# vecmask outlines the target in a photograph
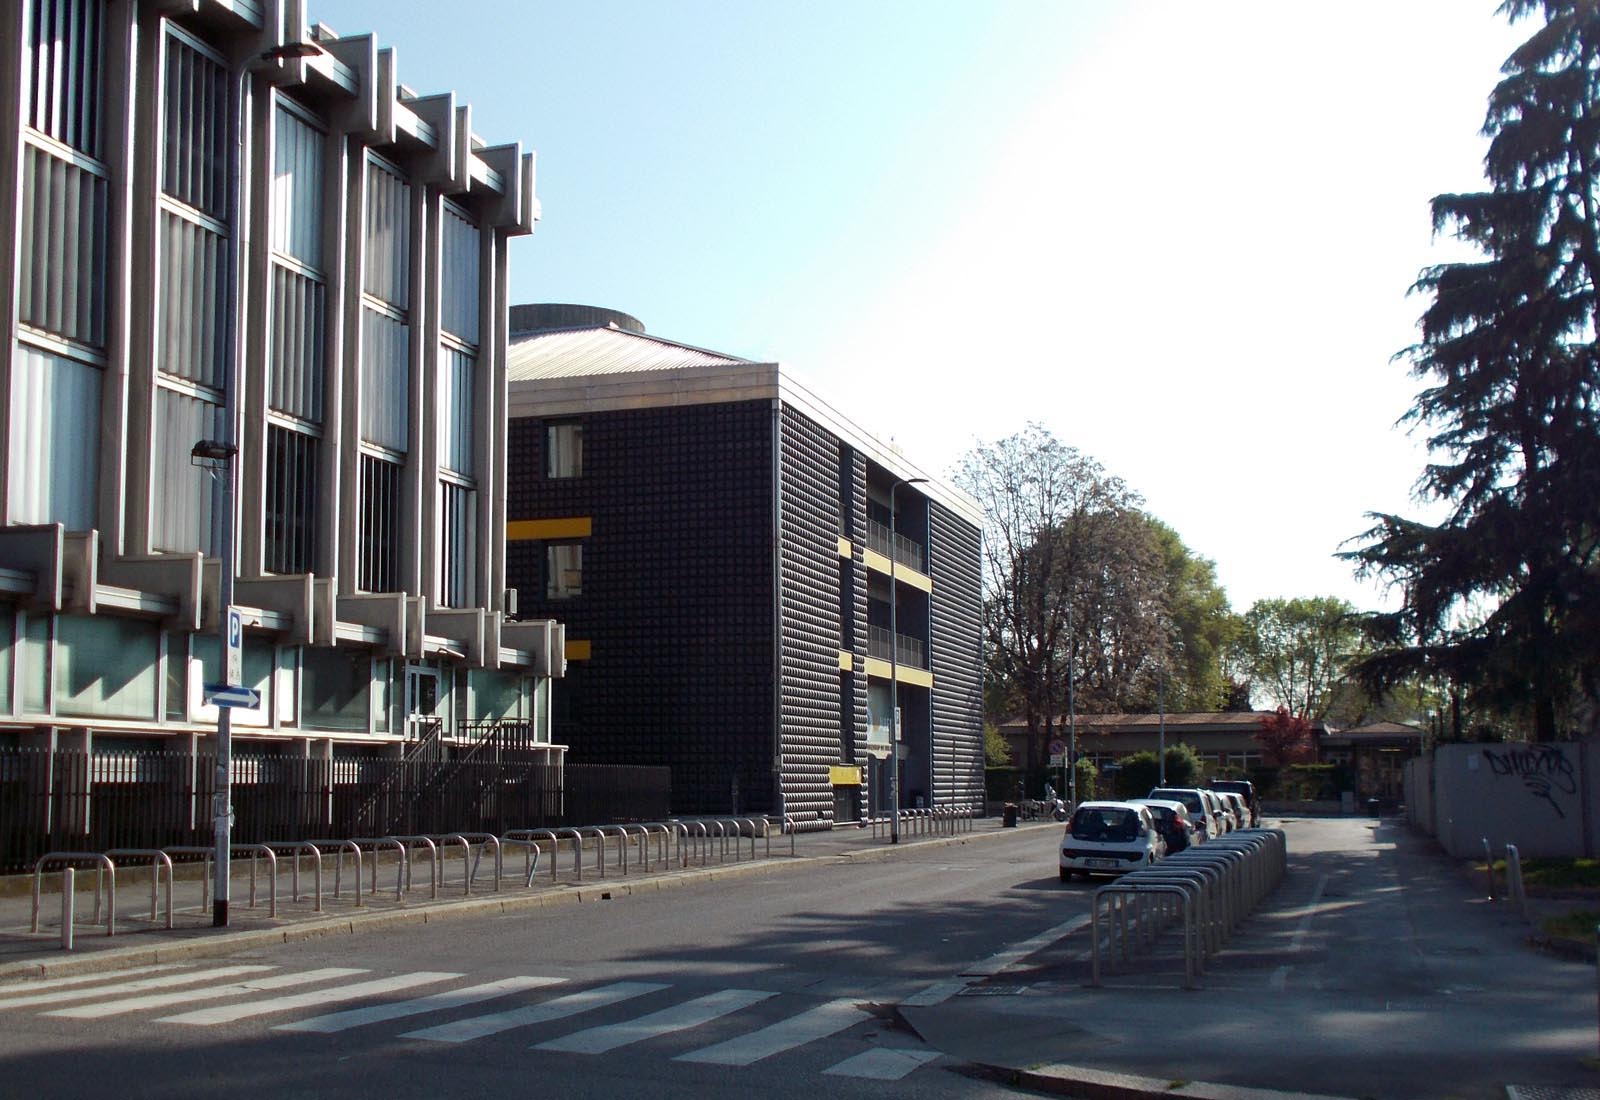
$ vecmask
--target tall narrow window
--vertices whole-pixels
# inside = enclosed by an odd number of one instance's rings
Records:
[[[105,362],[110,184],[103,153],[101,81],[105,0],[33,0],[25,6],[25,63],[21,194],[17,276],[17,317],[9,407],[11,428],[7,520],[11,522],[61,522],[77,530],[95,526],[102,374]]]
[[[410,319],[411,187],[400,170],[370,155],[365,166],[366,203],[361,333],[360,426],[362,456],[361,587],[369,591],[392,591],[398,584],[403,475],[410,441]]]
[[[280,101],[274,115],[273,180],[271,190],[271,370],[268,387],[269,430],[266,481],[265,570],[277,573],[300,573],[314,571],[320,442],[323,432],[325,369],[325,287],[322,240],[324,158],[324,134],[286,101]]]
[[[547,546],[546,593],[548,599],[570,599],[581,595],[583,586],[583,546],[577,543],[556,543]]]
[[[215,553],[220,545],[221,480],[190,462],[190,448],[199,440],[220,438],[229,375],[224,336],[229,281],[225,266],[228,233],[226,183],[229,128],[233,107],[227,66],[220,56],[169,24],[163,40],[163,113],[165,140],[160,166],[157,384],[151,500],[152,543],[155,550]]]
[[[438,389],[435,415],[441,472],[440,509],[441,513],[439,599],[445,606],[470,607],[477,598],[476,558],[478,545],[477,486],[477,370],[482,259],[480,231],[464,211],[450,203],[443,204],[441,269],[442,329],[438,371]]]
[[[546,473],[549,478],[572,478],[581,477],[583,473],[583,425],[576,422],[557,422],[548,424],[546,430]]]

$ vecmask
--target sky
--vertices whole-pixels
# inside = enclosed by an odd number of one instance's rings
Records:
[[[1425,299],[1407,293],[1423,266],[1470,255],[1431,231],[1430,197],[1482,186],[1483,114],[1500,65],[1532,25],[1507,26],[1492,0],[1345,0],[1337,5],[1248,0],[577,0],[309,0],[309,18],[396,49],[400,80],[424,95],[451,89],[472,106],[473,130],[490,144],[517,141],[538,153],[539,228],[512,244],[512,302],[576,302],[624,310],[666,339],[784,365],[830,403],[928,472],[946,478],[969,450],[1038,423],[1121,478],[1216,571],[1236,610],[1265,597],[1332,595],[1372,609],[1396,598],[1333,556],[1377,512],[1437,516],[1411,493],[1428,455],[1420,437],[1395,426],[1420,386],[1396,354],[1413,343]]]

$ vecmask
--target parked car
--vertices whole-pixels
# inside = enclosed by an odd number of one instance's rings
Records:
[[[1251,827],[1251,820],[1249,810],[1241,796],[1235,792],[1225,790],[1215,792],[1228,803],[1240,829]]]
[[[1259,827],[1260,823],[1259,803],[1253,782],[1246,780],[1217,780],[1212,783],[1212,789],[1237,794],[1241,796],[1249,813],[1249,823],[1251,827]]]
[[[1222,835],[1223,827],[1216,814],[1216,805],[1208,796],[1210,792],[1195,788],[1155,787],[1145,797],[1151,799],[1179,801],[1188,809],[1190,817],[1195,826],[1197,840],[1201,842]]]
[[[1195,827],[1186,806],[1178,801],[1154,799],[1135,799],[1131,801],[1148,806],[1166,844],[1168,855],[1181,851],[1195,843]]]
[[[1209,788],[1202,788],[1202,794],[1213,804],[1213,810],[1221,825],[1221,830],[1224,835],[1240,827],[1240,821],[1231,802],[1226,799],[1224,795]]]
[[[1060,847],[1059,872],[1061,881],[1067,882],[1076,874],[1117,874],[1156,862],[1166,855],[1166,845],[1148,806],[1132,802],[1092,801],[1079,804],[1066,826]]]

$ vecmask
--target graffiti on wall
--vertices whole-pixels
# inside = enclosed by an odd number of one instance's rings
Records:
[[[1503,749],[1483,749],[1482,753],[1494,775],[1519,778],[1533,798],[1547,802],[1559,818],[1565,819],[1566,815],[1557,796],[1575,796],[1578,789],[1576,770],[1567,755],[1554,747],[1522,745]]]

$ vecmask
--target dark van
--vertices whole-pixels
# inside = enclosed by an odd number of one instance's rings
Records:
[[[1252,828],[1259,827],[1259,805],[1253,783],[1246,780],[1215,780],[1209,786],[1213,790],[1237,794],[1243,799],[1248,810],[1250,819],[1249,824]]]

